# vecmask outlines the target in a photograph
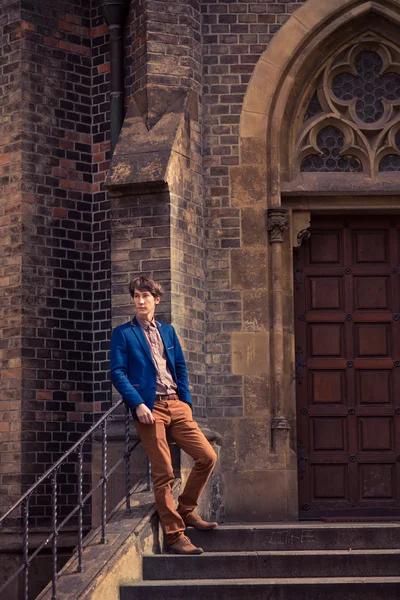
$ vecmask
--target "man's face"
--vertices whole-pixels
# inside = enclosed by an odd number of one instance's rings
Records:
[[[136,310],[137,315],[141,318],[148,321],[152,321],[154,314],[156,305],[160,302],[160,297],[155,298],[149,291],[145,290],[141,290],[135,289],[134,295],[133,299]]]

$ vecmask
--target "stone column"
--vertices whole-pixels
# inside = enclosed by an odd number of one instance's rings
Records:
[[[273,451],[277,453],[286,452],[287,459],[289,455],[289,434],[290,426],[285,415],[284,396],[284,354],[283,307],[282,272],[283,261],[282,256],[282,244],[285,232],[289,227],[288,212],[286,208],[279,207],[268,210],[268,225],[269,239],[271,246],[271,268],[272,290],[272,322],[271,332],[272,336],[271,343],[273,359],[273,375],[274,387],[275,413],[271,424],[272,432],[272,443]]]

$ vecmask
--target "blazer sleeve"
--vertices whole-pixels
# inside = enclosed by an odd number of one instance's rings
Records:
[[[187,372],[186,362],[184,356],[178,337],[174,328],[173,330],[174,341],[175,359],[175,370],[177,378],[177,383],[179,387],[180,398],[184,401],[191,405],[192,403]]]
[[[121,330],[117,328],[113,331],[111,342],[110,361],[111,379],[113,384],[130,407],[134,409],[140,404],[144,402],[140,395],[131,384],[127,376],[128,368],[128,351],[126,338]]]

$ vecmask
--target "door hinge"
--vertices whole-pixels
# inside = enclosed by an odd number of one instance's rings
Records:
[[[306,455],[306,449],[303,441],[299,441],[298,446],[298,465],[299,479],[303,480],[306,470],[308,458]]]
[[[295,369],[297,382],[298,384],[302,384],[303,378],[303,373],[305,366],[306,368],[306,364],[304,361],[303,351],[301,347],[297,345],[295,355]]]

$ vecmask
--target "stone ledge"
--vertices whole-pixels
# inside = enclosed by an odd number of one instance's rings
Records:
[[[343,178],[343,173],[322,173],[300,172],[296,178],[290,182],[282,182],[282,192],[286,195],[317,195],[321,194],[328,195],[338,195],[341,191],[343,194],[360,195],[387,194],[391,195],[399,191],[399,174],[396,172],[381,172],[374,178],[367,177],[364,173],[352,173],[349,177]]]
[[[198,101],[196,95],[190,90],[182,91],[152,128],[148,127],[135,99],[131,100],[111,162],[110,169],[104,185],[108,190],[125,189],[133,185],[141,185],[151,183],[157,186],[163,186],[169,182],[169,166],[174,155],[180,155],[186,159],[190,158],[191,119],[198,119],[197,108]]]

